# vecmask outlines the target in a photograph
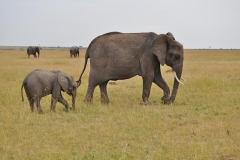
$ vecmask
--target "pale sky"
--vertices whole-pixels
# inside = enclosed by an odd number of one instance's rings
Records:
[[[126,33],[149,32],[154,32],[158,34],[165,34],[168,32],[172,32],[178,42],[183,44],[184,48],[217,48],[240,48],[240,0],[146,0],[0,0],[0,45],[17,46],[27,46],[31,45],[50,46],[82,46],[87,47],[94,38],[100,35],[108,32],[117,31]]]

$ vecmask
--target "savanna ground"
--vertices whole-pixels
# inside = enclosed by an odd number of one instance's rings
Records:
[[[184,65],[183,76],[186,80],[185,85],[180,85],[177,97],[173,105],[163,105],[160,100],[163,92],[153,83],[150,97],[151,105],[141,106],[142,79],[137,76],[129,80],[117,81],[115,85],[108,85],[109,96],[111,103],[107,105],[100,103],[100,97],[99,88],[96,88],[92,105],[85,105],[83,101],[87,88],[89,63],[82,80],[82,84],[77,91],[76,110],[66,113],[63,106],[59,102],[55,113],[50,112],[50,96],[45,97],[40,101],[45,114],[40,116],[36,111],[32,114],[24,91],[25,102],[21,101],[20,88],[23,80],[28,73],[37,68],[52,70],[60,70],[71,75],[77,80],[83,67],[85,51],[81,51],[79,58],[70,58],[68,51],[50,50],[41,50],[41,55],[39,59],[27,58],[26,51],[12,50],[0,50],[0,57],[0,151],[1,159],[69,159],[84,159],[88,160],[111,159],[144,159],[181,160],[185,159],[198,160],[235,160],[240,159],[240,50],[186,50]],[[173,82],[173,73],[167,71],[171,68],[165,66],[161,68],[163,76],[171,89]],[[71,97],[63,93],[66,100],[71,104]]]

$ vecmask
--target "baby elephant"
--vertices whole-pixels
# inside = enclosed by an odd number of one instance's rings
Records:
[[[67,102],[62,96],[61,91],[63,91],[72,96],[72,106],[73,110],[75,109],[75,105],[76,93],[77,85],[75,80],[69,75],[60,71],[54,70],[55,71],[50,71],[38,69],[36,69],[27,75],[22,84],[21,89],[22,101],[24,101],[22,89],[24,87],[30,106],[32,112],[33,112],[34,105],[34,101],[35,102],[38,112],[38,113],[43,114],[43,111],[40,104],[40,99],[43,97],[47,95],[52,94],[51,103],[51,111],[55,111],[57,101],[61,103],[65,106],[67,112],[69,107]]]

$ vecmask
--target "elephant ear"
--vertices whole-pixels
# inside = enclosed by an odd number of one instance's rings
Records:
[[[165,35],[167,35],[173,39],[174,41],[175,39],[175,38],[171,32],[169,32]]]
[[[77,87],[77,82],[70,76],[64,73],[60,72],[58,74],[58,81],[63,91],[67,93],[71,93],[71,90],[74,90],[72,89]]]
[[[61,72],[59,72],[58,75],[58,81],[61,87],[64,92],[68,92],[70,87],[70,81],[69,76]]]
[[[170,37],[164,34],[161,34],[159,35],[153,40],[152,45],[152,52],[157,56],[159,61],[161,65],[164,65],[165,64],[165,60],[167,53],[168,47],[171,41],[172,41],[174,40]]]

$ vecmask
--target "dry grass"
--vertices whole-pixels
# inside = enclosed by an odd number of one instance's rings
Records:
[[[77,80],[83,67],[84,58],[84,50],[80,54],[80,58],[70,58],[68,51],[42,50],[40,59],[28,58],[25,51],[3,50],[0,54],[0,108],[0,151],[1,159],[105,159],[161,159],[230,160],[240,159],[240,73],[240,51],[234,50],[185,50],[185,58],[183,76],[187,81],[185,86],[180,86],[176,100],[173,105],[163,105],[160,100],[163,91],[153,84],[150,99],[152,105],[140,106],[142,82],[141,77],[136,77],[123,81],[117,81],[115,85],[108,85],[109,95],[111,103],[107,105],[100,104],[99,88],[95,90],[93,105],[88,106],[83,103],[83,99],[86,92],[89,66],[83,76],[82,85],[78,89],[76,105],[76,111],[64,112],[64,107],[58,103],[56,113],[50,112],[50,96],[43,98],[41,104],[45,114],[30,113],[30,108],[24,92],[25,102],[21,102],[20,89],[22,81],[27,74],[34,69],[39,68],[51,70],[60,70],[69,74]],[[163,76],[171,88],[173,80],[173,73],[167,71],[170,67],[162,67]],[[65,99],[70,103],[72,98],[64,94]]]

